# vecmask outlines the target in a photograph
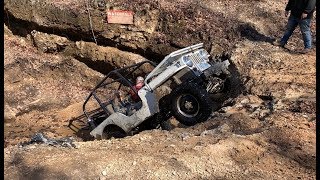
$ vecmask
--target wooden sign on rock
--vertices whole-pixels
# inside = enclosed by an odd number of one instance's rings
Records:
[[[107,21],[108,23],[123,24],[133,24],[133,13],[132,11],[120,10],[111,10],[107,12]]]

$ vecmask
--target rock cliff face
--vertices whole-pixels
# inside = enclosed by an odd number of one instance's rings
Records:
[[[95,38],[99,45],[106,45],[121,48],[140,53],[144,53],[149,46],[149,45],[154,43],[150,41],[158,25],[159,10],[156,3],[144,1],[129,2],[123,1],[117,1],[109,3],[102,10],[97,7],[93,1],[69,1],[65,2],[53,1],[23,1],[19,2],[15,1],[5,1],[5,9],[9,18],[6,20],[10,21],[10,18],[17,20],[19,24],[24,24],[26,32],[18,32],[21,33],[29,33],[28,31],[34,29],[47,32],[53,34],[57,34],[61,36],[65,36],[75,41],[83,40],[95,42]],[[128,9],[134,11],[134,25],[107,24],[107,12],[110,8],[115,9]]]
[[[240,39],[247,38],[258,41],[271,41],[278,31],[273,28],[280,28],[279,22],[263,26],[260,22],[271,22],[270,18],[278,19],[266,6],[264,2],[257,1],[253,3],[250,1],[219,1],[214,4],[209,1],[200,2],[198,1],[187,1],[181,0],[176,2],[166,1],[149,1],[143,0],[127,1],[123,0],[117,1],[104,1],[102,8],[97,5],[97,0],[93,1],[85,0],[77,1],[73,0],[63,1],[40,1],[26,0],[22,1],[6,0],[4,6],[6,15],[5,18],[8,26],[16,28],[17,33],[26,35],[32,30],[37,30],[66,37],[74,41],[84,40],[93,42],[97,41],[98,45],[109,46],[116,47],[123,50],[134,52],[154,60],[160,60],[167,54],[177,49],[201,42],[203,42],[212,55],[219,55],[225,52],[230,52],[234,46]],[[126,10],[130,10],[134,12],[134,24],[130,25],[114,24],[108,24],[107,19],[107,12],[115,9]],[[253,6],[248,13],[243,12],[241,9],[248,6]],[[260,16],[253,21],[252,17]],[[274,14],[279,13],[279,7]],[[19,27],[14,25],[18,23]]]

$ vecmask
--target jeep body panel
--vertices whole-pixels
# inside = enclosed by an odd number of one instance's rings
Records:
[[[188,68],[194,72],[195,76],[200,76],[207,69],[211,67],[209,63],[209,58],[208,60],[209,54],[203,48],[203,42],[195,45],[184,48],[180,50],[175,51],[165,57],[157,66],[153,71],[149,73],[145,80],[145,85],[151,90],[155,89],[161,85],[167,80],[182,69]]]
[[[112,114],[105,120],[89,133],[96,138],[102,135],[105,128],[107,126],[111,124],[119,127],[125,131],[126,133],[130,132],[133,128],[137,126],[144,121],[144,120],[158,112],[159,112],[159,109],[157,101],[155,94],[149,91],[145,88],[143,88],[138,91],[139,98],[140,97],[142,102],[142,106],[140,109],[130,116],[127,116],[121,113],[117,113],[117,112]]]

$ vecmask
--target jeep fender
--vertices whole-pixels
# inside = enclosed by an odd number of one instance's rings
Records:
[[[125,131],[127,133],[140,124],[149,117],[159,112],[159,109],[157,101],[156,96],[153,92],[148,91],[145,87],[139,90],[138,94],[141,99],[142,103],[142,107],[140,109],[130,116],[127,116],[121,113],[116,112],[112,114],[94,129],[89,133],[96,138],[99,136],[102,136],[104,130],[106,126],[111,125],[115,125],[119,127]]]

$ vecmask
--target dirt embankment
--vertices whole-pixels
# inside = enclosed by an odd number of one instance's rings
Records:
[[[4,79],[5,103],[5,179],[17,179],[21,178],[34,179],[77,179],[81,178],[96,179],[242,179],[315,179],[316,159],[315,148],[315,47],[309,55],[302,55],[295,52],[304,45],[297,30],[285,49],[276,47],[270,44],[273,39],[279,37],[285,26],[286,19],[281,15],[286,2],[274,1],[189,1],[181,0],[172,2],[167,0],[155,1],[108,1],[103,9],[97,7],[96,1],[51,1],[21,1],[5,0],[5,7],[5,45]],[[171,51],[202,41],[212,56],[227,54],[239,80],[243,83],[244,92],[230,101],[207,121],[192,127],[183,127],[172,118],[172,123],[177,127],[170,131],[152,130],[122,139],[84,142],[67,126],[71,118],[81,115],[82,103],[89,92],[105,73],[115,68],[134,63],[146,58],[157,62]],[[26,141],[36,132],[42,132],[50,138],[59,138],[69,136],[76,138],[77,148],[72,149],[39,145],[31,145],[20,148],[16,144]],[[106,13],[110,8],[131,10],[135,12],[133,25],[107,24]],[[92,22],[92,27],[97,43],[93,39],[88,12],[88,4]],[[315,19],[312,24],[313,38],[315,34]]]
[[[205,1],[201,2],[180,0],[176,2],[164,1],[147,1],[143,0],[127,1],[108,1],[103,8],[99,8],[94,1],[79,1],[69,0],[65,2],[55,1],[18,1],[6,0],[4,8],[5,10],[5,22],[15,33],[26,36],[33,30],[36,30],[66,37],[74,41],[78,41],[82,40],[95,42],[95,38],[99,45],[110,46],[140,54],[149,59],[160,61],[167,54],[178,48],[185,47],[199,42],[203,42],[212,55],[218,55],[224,52],[229,52],[233,50],[236,43],[244,38],[256,41],[262,41],[271,42],[274,38],[279,36],[279,32],[283,30],[285,18],[282,16],[283,12],[284,2],[250,1]],[[134,25],[107,24],[106,13],[112,9],[125,9],[134,11]],[[315,22],[311,27],[315,30]]]

